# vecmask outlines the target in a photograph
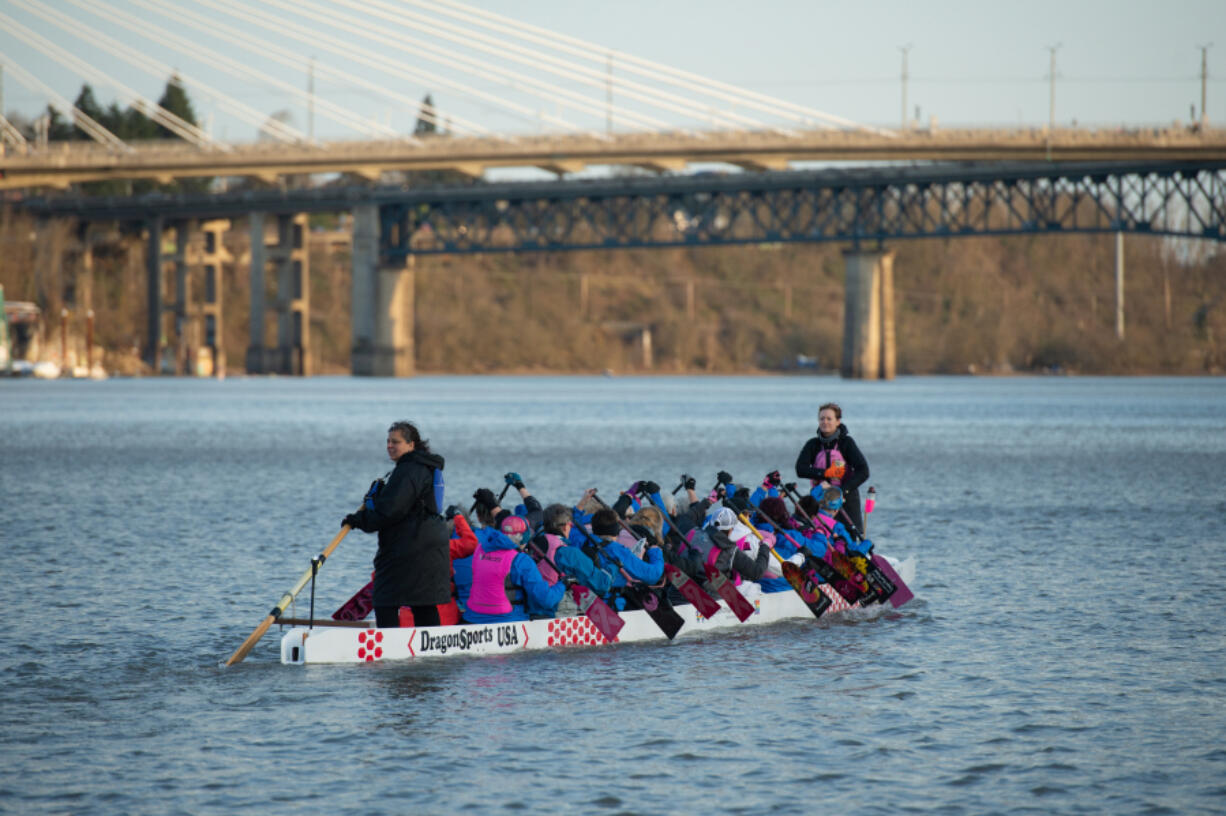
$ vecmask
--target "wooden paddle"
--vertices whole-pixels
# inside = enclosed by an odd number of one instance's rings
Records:
[[[311,579],[313,574],[328,558],[351,529],[349,525],[343,525],[335,537],[289,591],[284,594],[262,622],[225,663],[227,667],[242,661],[273,623],[277,621],[297,595]]]

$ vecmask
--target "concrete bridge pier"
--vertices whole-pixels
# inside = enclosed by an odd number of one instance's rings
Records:
[[[412,256],[403,266],[384,263],[380,251],[380,235],[381,225],[378,205],[362,204],[353,209],[352,270],[352,339],[351,362],[353,376],[412,377],[415,368],[414,329],[414,302],[415,270]]]
[[[246,356],[247,373],[274,373],[305,376],[310,374],[309,341],[309,255],[307,241],[307,215],[277,215],[274,242],[268,242],[264,213],[254,212],[249,215],[250,237],[250,305],[249,344]],[[276,268],[275,309],[277,317],[276,346],[268,347],[266,338],[267,268],[270,262]]]
[[[162,322],[163,315],[162,254],[162,235],[165,224],[163,217],[155,216],[147,220],[145,227],[146,249],[145,253],[146,273],[146,342],[143,351],[144,362],[154,374],[159,372],[163,341]]]
[[[894,251],[864,250],[856,248],[844,251],[846,280],[845,293],[843,354],[841,373],[845,379],[893,379],[896,368],[893,271]]]
[[[224,290],[223,265],[232,259],[225,247],[224,236],[230,226],[229,220],[220,219],[206,222],[201,225],[201,244],[197,261],[201,266],[203,278],[203,288],[200,312],[203,323],[202,349],[207,352],[207,365],[199,370],[205,376],[225,377],[226,357],[223,338]]]

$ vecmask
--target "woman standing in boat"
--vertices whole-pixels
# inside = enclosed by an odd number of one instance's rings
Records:
[[[831,402],[819,407],[817,435],[806,442],[796,461],[796,472],[798,477],[810,479],[814,488],[834,486],[843,490],[844,508],[858,530],[863,528],[860,499],[858,489],[870,476],[869,465],[842,421],[841,406]]]
[[[435,474],[444,468],[444,458],[430,451],[428,441],[422,439],[417,428],[409,422],[398,421],[389,428],[386,442],[388,455],[396,466],[359,511],[344,518],[343,524],[367,532],[378,532],[378,548],[374,560],[373,600],[377,627],[399,627],[399,607],[411,607],[416,626],[440,625],[438,606],[450,600],[450,561],[447,529],[439,513],[435,491]]]

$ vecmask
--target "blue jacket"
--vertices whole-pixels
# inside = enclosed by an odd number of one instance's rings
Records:
[[[509,574],[510,582],[522,590],[524,602],[512,605],[511,612],[501,615],[483,614],[464,608],[464,620],[470,623],[493,623],[528,620],[530,615],[525,607],[542,610],[542,614],[553,614],[566,588],[562,582],[551,585],[542,577],[534,560],[525,553],[518,553],[513,559]],[[500,532],[487,527],[476,532],[482,549],[488,551],[517,549],[517,544]],[[467,568],[467,586],[462,596],[466,602],[471,589],[472,577],[471,559],[464,559],[469,561]],[[457,568],[456,578],[458,591],[460,574]]]
[[[770,523],[763,522],[755,526],[762,532],[774,532],[776,537],[774,550],[785,560],[798,553],[799,551],[795,543],[789,540],[783,533],[790,533],[794,531],[777,531]],[[768,578],[764,577],[758,581],[764,592],[779,592],[792,589],[786,578],[781,577]]]
[[[638,558],[625,546],[613,540],[605,540],[600,550],[598,566],[611,574],[613,579],[612,588],[627,586],[627,578],[622,572],[622,568],[634,579],[643,583],[652,584],[659,582],[663,575],[664,561],[662,551],[657,547],[648,548],[643,559]]]
[[[763,499],[770,497],[779,497],[780,493],[773,485],[769,490],[764,489],[761,485],[750,494],[749,501],[753,507],[759,507]]]
[[[577,546],[561,546],[554,552],[554,563],[567,575],[575,579],[577,583],[587,587],[601,597],[606,597],[612,588],[613,578],[609,571],[598,568],[586,554]]]

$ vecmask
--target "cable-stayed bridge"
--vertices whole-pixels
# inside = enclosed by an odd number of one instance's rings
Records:
[[[1221,240],[1226,231],[1226,130],[1195,127],[952,129],[872,126],[655,63],[448,0],[260,0],[197,0],[62,0],[57,7],[34,0],[12,0],[0,13],[0,59],[8,77],[43,95],[90,141],[51,141],[47,119],[30,137],[12,122],[1,121],[0,189],[62,188],[98,181],[250,178],[287,189],[103,198],[24,198],[24,206],[44,218],[139,222],[145,236],[149,313],[146,359],[157,364],[163,339],[216,350],[222,298],[217,283],[224,232],[243,219],[251,234],[251,371],[305,371],[309,307],[304,233],[306,212],[353,212],[354,373],[402,374],[412,371],[412,260],[420,254],[800,241],[848,242],[843,373],[859,377],[893,376],[892,255],[882,244],[899,238],[1045,232],[1132,232]],[[175,138],[152,141],[124,138],[117,109],[68,101],[47,82],[60,69],[118,99]],[[208,124],[137,90],[173,76],[173,84],[209,106]],[[488,184],[486,170],[534,167],[556,174],[559,182]],[[657,173],[656,178],[560,180],[594,166],[629,165]],[[305,114],[306,128],[246,100],[269,87]],[[878,162],[877,168],[786,172],[798,162]],[[365,182],[310,190],[302,177],[344,174]],[[692,177],[678,174],[693,165],[727,165],[727,175]],[[265,312],[276,313],[278,346],[263,348]],[[408,186],[370,187],[397,171],[420,174]],[[276,303],[263,303],[269,268],[276,271]],[[430,183],[431,171],[452,171],[449,184]],[[341,95],[316,93],[316,82],[346,89]],[[218,138],[216,132],[241,127],[248,138]],[[17,51],[37,54],[38,66],[12,58]],[[316,136],[315,119],[327,122],[328,136]],[[371,98],[388,114],[372,114]],[[88,239],[80,254],[89,267]]]
[[[0,13],[0,59],[6,79],[54,107],[90,142],[48,142],[1,120],[0,188],[65,187],[75,183],[121,179],[250,178],[271,182],[288,175],[346,173],[377,182],[388,171],[454,171],[476,179],[491,168],[534,167],[565,175],[596,165],[630,165],[657,171],[682,171],[689,165],[717,163],[753,171],[786,169],[799,161],[1194,161],[1226,158],[1226,129],[1136,128],[889,129],[870,125],[604,47],[450,0],[194,0],[12,0]],[[49,79],[67,76],[147,118],[176,139],[127,141],[100,122],[100,107],[86,111],[52,88]],[[205,127],[138,90],[171,79],[209,112]],[[263,92],[287,107],[277,111],[256,108],[246,100]],[[218,131],[246,133],[246,138],[220,139]],[[316,135],[316,119],[327,126],[327,137]],[[295,126],[293,111],[307,123]]]

